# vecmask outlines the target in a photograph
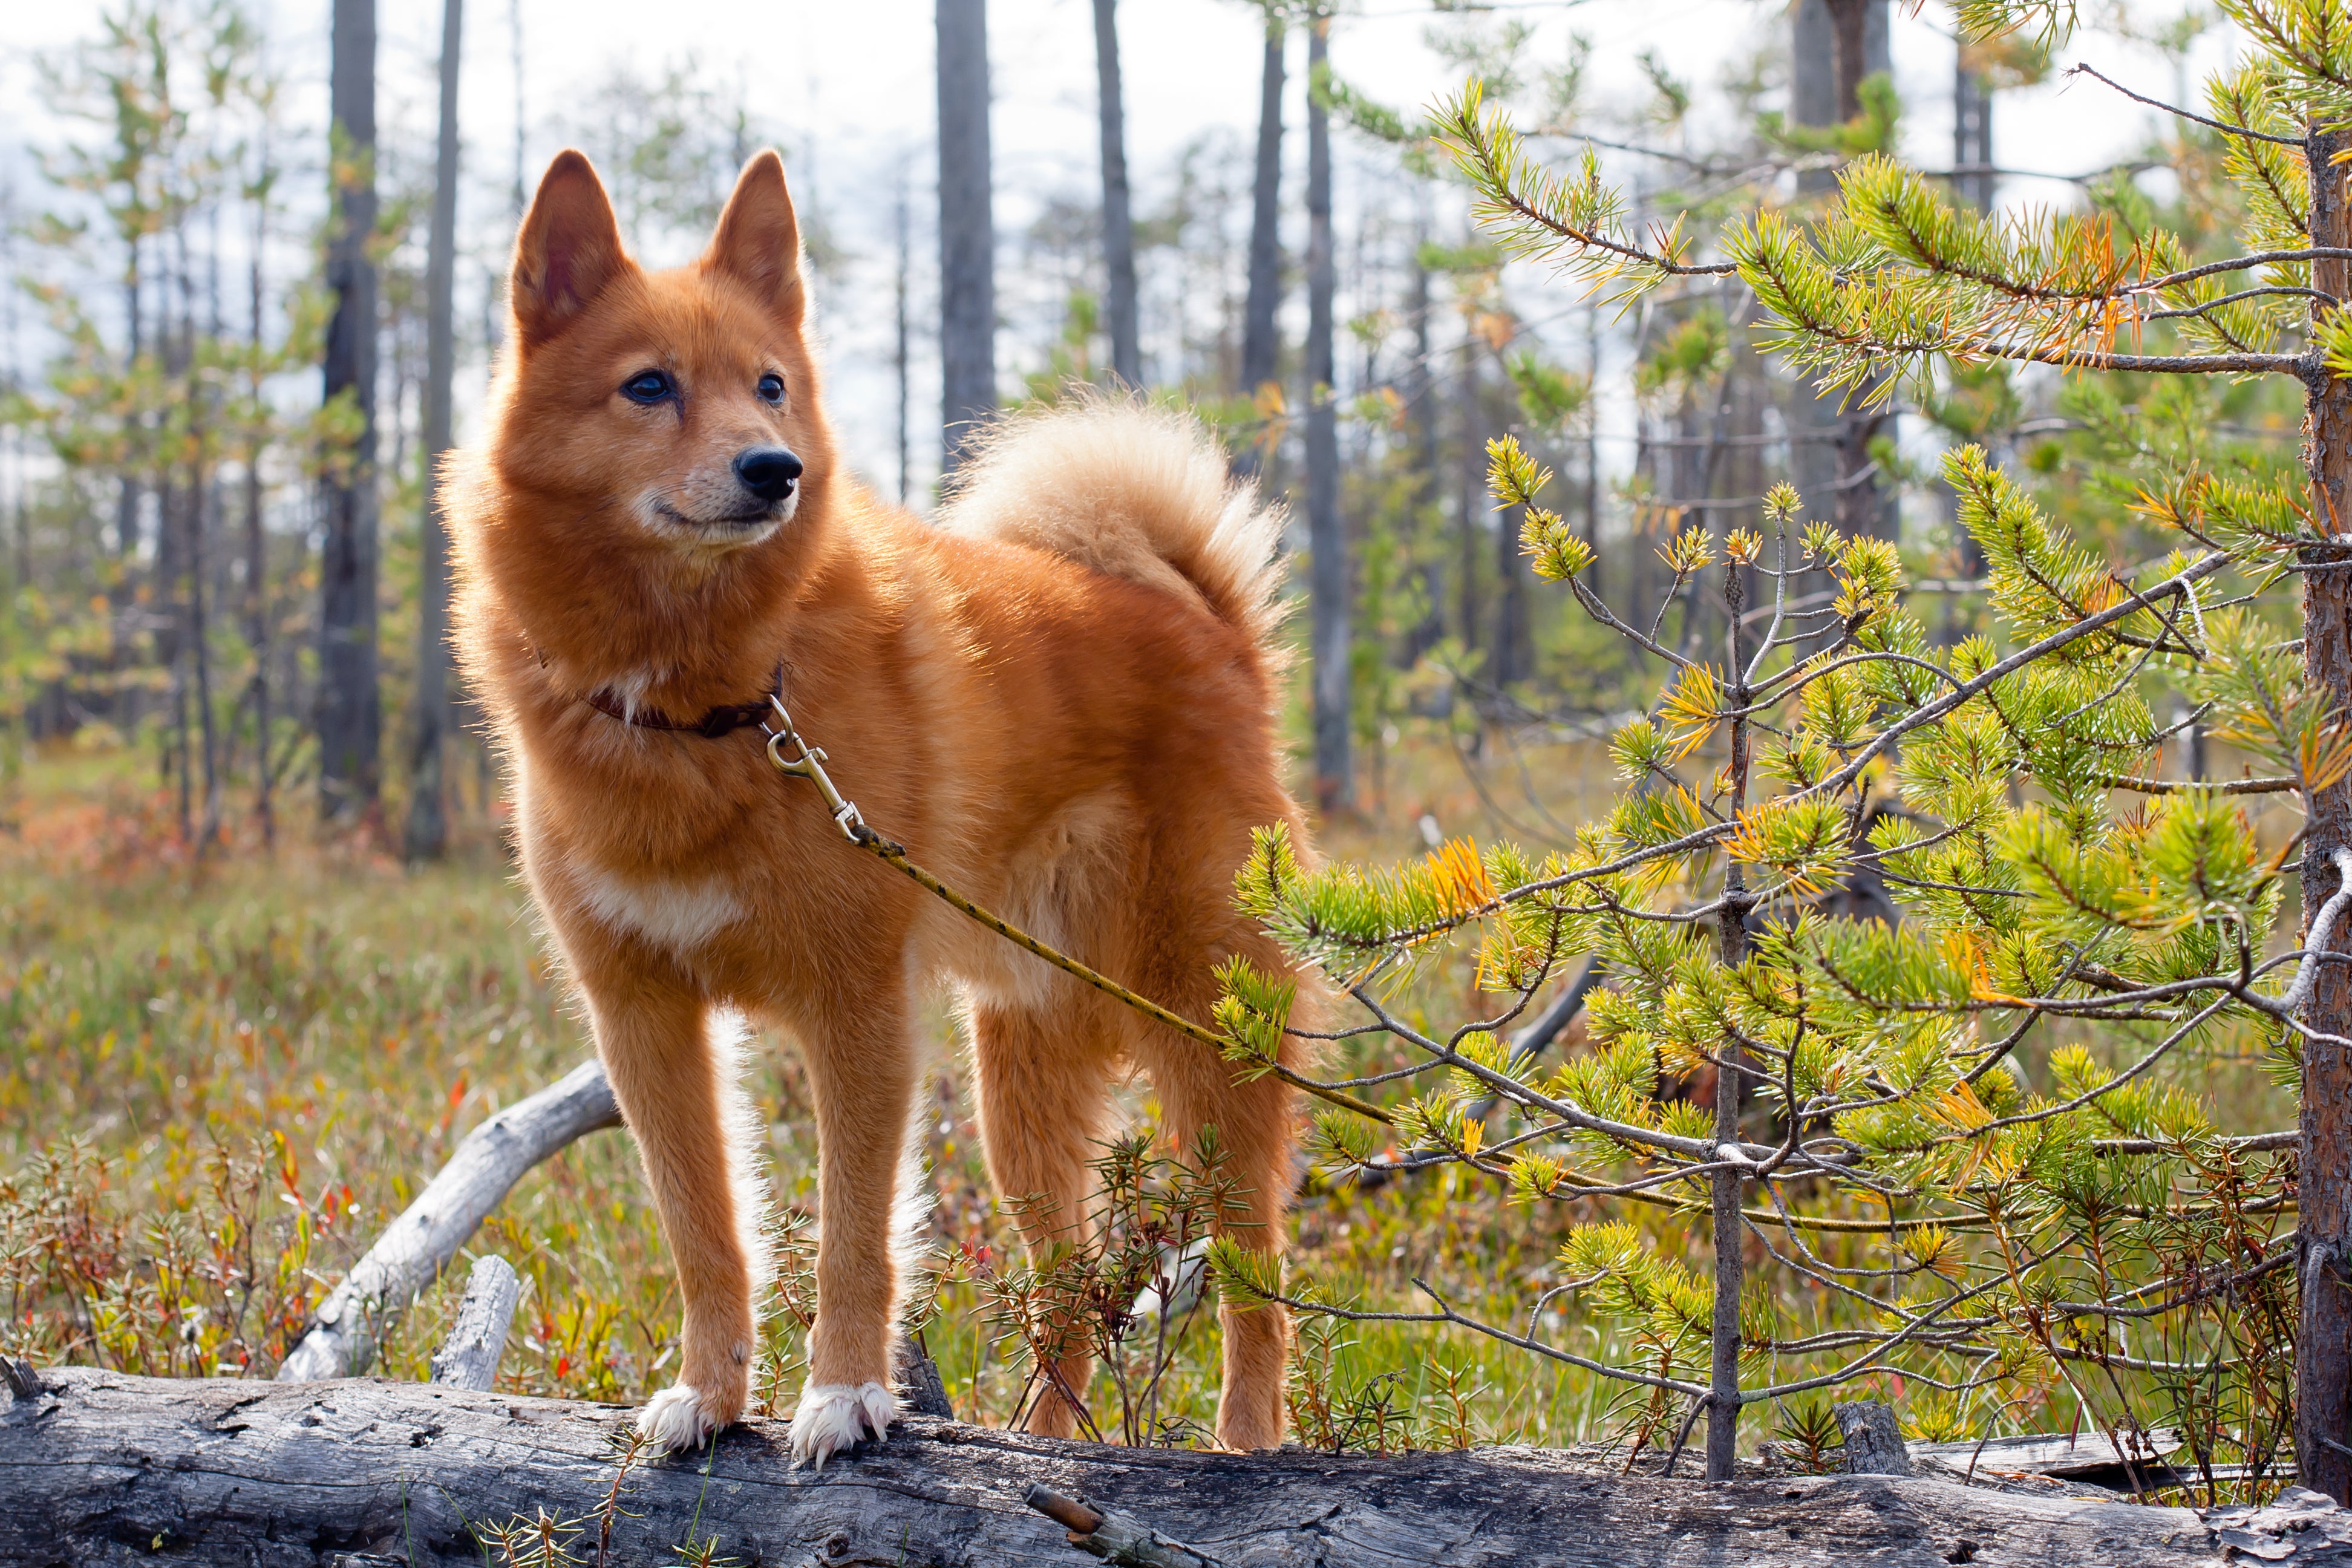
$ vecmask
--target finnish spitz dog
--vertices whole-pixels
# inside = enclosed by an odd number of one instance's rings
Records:
[[[763,1195],[738,1078],[740,1018],[774,1026],[803,1052],[819,1137],[817,1311],[790,1441],[795,1460],[819,1462],[888,1425],[916,1180],[919,1001],[951,987],[969,1027],[971,1084],[996,1189],[1020,1205],[1033,1253],[1083,1226],[1114,1085],[1139,1068],[1156,1089],[1176,1148],[1213,1125],[1248,1200],[1233,1230],[1249,1247],[1279,1248],[1296,1135],[1292,1093],[1272,1076],[1242,1082],[1211,1048],[1149,1022],[970,921],[845,838],[814,790],[772,769],[756,721],[777,691],[846,796],[945,882],[1093,967],[1204,1024],[1229,954],[1281,973],[1284,955],[1231,901],[1255,826],[1281,823],[1306,843],[1278,765],[1274,510],[1232,482],[1216,445],[1184,417],[1107,400],[1007,421],[982,442],[935,524],[882,504],[843,470],[823,403],[794,210],[772,151],[748,163],[698,261],[650,272],[630,258],[589,160],[567,150],[549,167],[516,242],[509,338],[489,398],[483,442],[448,466],[461,661],[503,745],[526,879],[580,999],[642,1159],[684,1299],[679,1375],[640,1413],[641,1428],[667,1449],[697,1447],[744,1409],[764,1277]],[[1225,1308],[1218,1441],[1236,1450],[1273,1447],[1284,1429],[1285,1315]],[[1031,1431],[1069,1435],[1092,1365],[1082,1351],[1054,1368],[1027,1420]]]

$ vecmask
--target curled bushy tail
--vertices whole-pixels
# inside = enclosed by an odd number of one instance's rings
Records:
[[[998,539],[1051,552],[1105,573],[1192,599],[1255,638],[1265,638],[1280,618],[1275,553],[1284,517],[1279,503],[1261,503],[1254,484],[1231,479],[1224,452],[1199,422],[1187,415],[1122,399],[1096,397],[1037,413],[1011,416],[982,436],[958,478],[940,521],[950,531]]]

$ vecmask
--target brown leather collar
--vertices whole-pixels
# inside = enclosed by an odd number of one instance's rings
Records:
[[[710,708],[696,721],[679,720],[658,709],[628,706],[610,688],[602,688],[582,700],[597,711],[636,727],[698,733],[711,740],[724,737],[736,730],[761,724],[772,711],[769,698]],[[781,698],[784,669],[779,663],[769,689]]]

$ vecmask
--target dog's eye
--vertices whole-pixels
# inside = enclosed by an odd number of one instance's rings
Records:
[[[761,400],[771,405],[781,405],[784,395],[784,383],[780,375],[771,373],[762,375],[757,383],[757,393]]]
[[[646,370],[637,374],[623,384],[621,389],[622,395],[641,405],[656,404],[673,395],[675,390],[674,384],[667,374],[658,370]]]

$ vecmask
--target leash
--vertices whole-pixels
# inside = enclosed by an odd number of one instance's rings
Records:
[[[762,719],[759,726],[768,737],[767,756],[780,773],[814,784],[835,824],[851,844],[871,852],[964,915],[1057,968],[1153,1020],[1224,1054],[1240,1042],[1195,1024],[1102,974],[977,904],[910,860],[906,847],[882,836],[865,822],[856,804],[844,798],[824,767],[827,753],[809,743],[798,731],[778,692],[767,699],[775,722]],[[1274,1061],[1269,1069],[1282,1081],[1326,1101],[1385,1124],[1393,1121],[1390,1114],[1360,1099],[1314,1081]],[[787,758],[783,749],[789,743],[798,754]]]

